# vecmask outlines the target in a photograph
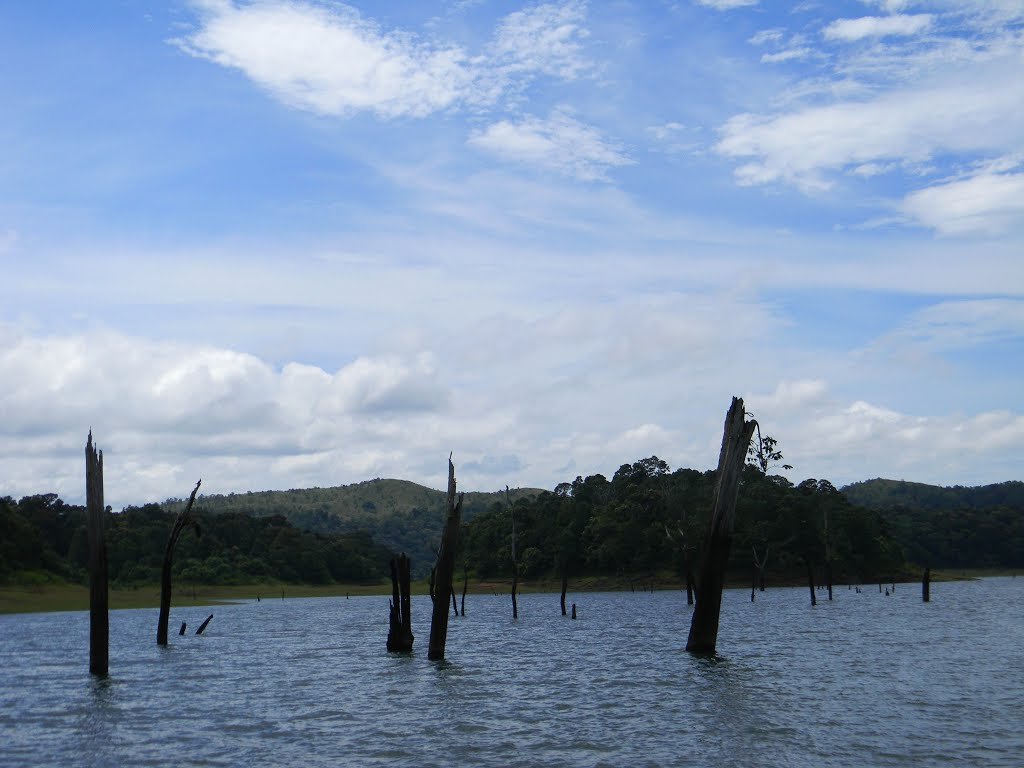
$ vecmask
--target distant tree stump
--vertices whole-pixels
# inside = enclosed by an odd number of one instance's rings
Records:
[[[926,568],[923,575],[922,584],[922,596],[923,602],[930,602],[930,583],[931,579],[930,572],[930,568]]]
[[[202,623],[197,630],[195,634],[201,636],[213,618],[213,614],[210,614]]]

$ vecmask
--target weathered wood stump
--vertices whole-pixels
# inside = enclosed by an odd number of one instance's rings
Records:
[[[456,483],[453,464],[450,455],[447,500],[447,517],[443,532],[435,570],[435,580],[431,627],[428,649],[428,660],[444,660],[449,615],[447,595],[453,591],[452,584],[463,500],[463,494],[456,495]]]
[[[716,479],[713,509],[704,554],[686,650],[695,653],[712,654],[716,651],[724,577],[731,547],[740,474],[745,462],[748,447],[756,425],[754,420],[747,421],[742,399],[734,397],[726,416]]]
[[[930,568],[926,568],[923,575],[922,584],[922,596],[923,602],[930,602],[930,583],[931,579],[930,574]]]
[[[201,480],[196,483],[184,510],[177,516],[167,543],[165,550],[161,573],[161,598],[158,621],[157,644],[165,647],[168,642],[168,627],[172,588],[171,579],[171,573],[174,549],[183,530],[188,527],[193,527],[196,531],[197,536],[200,535],[200,529],[197,522],[192,518],[191,513],[197,492],[201,484]]]
[[[210,614],[202,623],[197,630],[195,634],[201,636],[213,618],[213,614]]]
[[[90,430],[85,449],[86,471],[86,497],[89,551],[88,565],[90,586],[90,674],[107,676],[109,668],[108,566],[104,527],[105,506],[104,499],[102,452],[94,447]]]
[[[390,605],[389,633],[387,639],[387,651],[407,653],[412,651],[414,640],[411,621],[410,576],[411,560],[403,553],[389,562],[392,582],[392,598]]]
[[[187,626],[186,622],[182,622],[179,631],[179,636],[181,636],[185,635]]]

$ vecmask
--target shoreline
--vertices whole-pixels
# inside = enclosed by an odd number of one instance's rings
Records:
[[[381,582],[376,584],[341,584],[315,585],[270,583],[242,585],[187,585],[174,590],[171,604],[177,607],[201,607],[250,600],[292,598],[362,596],[390,596],[390,583]],[[88,586],[63,583],[49,583],[40,585],[0,585],[0,614],[76,611],[87,611],[89,602]],[[570,579],[568,593],[623,591],[685,591],[685,585],[679,578],[657,577],[633,578],[591,576]],[[109,610],[159,608],[160,586],[154,584],[127,589],[110,589]],[[932,571],[932,582],[965,580],[995,576],[1016,577],[1017,570],[1010,569],[947,569]],[[469,582],[467,594],[509,594],[511,580],[489,579]],[[520,594],[541,593],[561,593],[561,580],[549,579],[520,583]],[[807,586],[805,581],[797,579],[780,579],[768,582],[767,588]],[[726,579],[726,589],[750,589],[750,580]],[[428,584],[422,578],[411,585],[413,595],[428,595]],[[917,579],[902,573],[896,584],[920,584]],[[834,583],[834,591],[846,591],[847,581]],[[456,579],[455,592],[461,596],[462,584]]]

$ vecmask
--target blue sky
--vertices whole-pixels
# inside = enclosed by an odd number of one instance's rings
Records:
[[[334,485],[387,476],[442,486],[451,450],[463,488],[546,487],[656,453],[674,466],[712,467],[730,395],[740,394],[795,467],[789,478],[826,477],[838,484],[879,476],[946,484],[974,484],[1019,478],[1024,456],[1024,422],[1019,399],[1024,342],[1024,6],[1011,0],[802,2],[374,2],[119,2],[91,6],[43,0],[0,7],[0,495],[56,491],[70,499],[82,497],[82,443],[90,426],[106,454],[107,500],[116,506],[185,494],[199,476],[208,492]]]

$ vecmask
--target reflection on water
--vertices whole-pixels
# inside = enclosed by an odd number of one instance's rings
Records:
[[[153,641],[156,610],[112,612],[110,675],[102,680],[88,675],[88,615],[77,613],[0,616],[0,663],[8,675],[0,690],[0,765],[273,765],[688,766],[944,766],[954,764],[1019,765],[1024,742],[1020,702],[1024,700],[1024,580],[996,579],[934,586],[932,604],[921,603],[919,589],[901,585],[893,596],[840,590],[812,610],[803,589],[770,590],[752,603],[744,590],[725,595],[718,657],[694,657],[682,650],[690,621],[684,595],[669,592],[576,595],[580,620],[562,618],[557,595],[522,595],[520,621],[512,621],[507,596],[469,596],[470,616],[450,620],[447,662],[426,661],[430,599],[414,598],[416,650],[410,657],[386,653],[387,598],[271,600],[214,608],[215,618],[203,636],[174,636],[168,649],[158,649]],[[173,609],[172,622],[200,622],[207,609]]]

